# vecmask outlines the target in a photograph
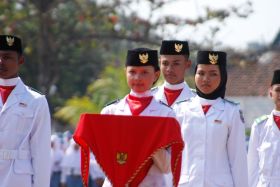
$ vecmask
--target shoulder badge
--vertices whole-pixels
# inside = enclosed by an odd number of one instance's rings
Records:
[[[45,95],[43,93],[31,87],[28,87],[29,89],[42,95]]]
[[[263,115],[255,119],[255,123],[257,124],[260,124],[268,119],[268,115]]]
[[[104,105],[104,107],[117,103],[121,100],[119,99],[115,99],[117,100],[114,100]]]

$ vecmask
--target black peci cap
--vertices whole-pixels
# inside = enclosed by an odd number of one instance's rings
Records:
[[[219,51],[198,51],[197,56],[197,64],[210,64],[222,66],[226,66],[227,60],[227,54],[225,52]]]
[[[271,84],[271,86],[275,84],[280,84],[280,69],[276,70],[275,69],[273,76]]]
[[[15,51],[19,53],[20,54],[22,54],[22,48],[21,39],[15,36],[11,35],[0,35],[0,50],[11,51]]]
[[[160,55],[185,55],[189,56],[189,46],[187,41],[171,40],[163,40],[161,46],[160,51]]]
[[[158,54],[157,50],[153,50],[148,48],[135,48],[137,49],[128,50],[127,55],[126,62],[126,66],[151,66],[155,67],[155,70],[158,71],[159,69],[158,58]]]

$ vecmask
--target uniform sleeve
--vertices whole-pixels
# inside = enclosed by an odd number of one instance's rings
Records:
[[[50,154],[51,150],[50,139],[51,135],[50,114],[48,104],[46,99],[43,97],[36,101],[38,105],[35,114],[33,122],[33,128],[31,133],[30,142],[31,155],[32,163],[34,171],[33,180],[33,187],[50,187],[50,176],[51,158]]]
[[[259,172],[258,174],[259,168],[258,169],[259,160],[258,151],[257,151],[259,140],[259,134],[256,123],[255,123],[252,125],[250,138],[249,142],[248,155],[247,154],[248,162],[248,169],[249,183],[250,187],[255,187],[257,184],[259,176]]]
[[[247,187],[248,185],[247,161],[246,147],[245,134],[245,126],[241,115],[239,111],[239,107],[237,106],[236,106],[233,112],[232,118],[232,122],[230,127],[228,140],[227,145],[228,154],[231,170],[234,183],[234,186],[243,187]]]

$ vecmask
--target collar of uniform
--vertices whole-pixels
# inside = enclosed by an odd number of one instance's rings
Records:
[[[209,100],[204,98],[198,97],[199,101],[201,105],[213,105],[217,102],[218,98],[214,100]]]
[[[29,94],[25,94],[27,89],[23,82],[22,82],[20,78],[19,78],[18,82],[12,93],[9,96],[9,98],[6,103],[3,107],[2,109],[2,113],[4,111],[14,104],[17,103],[27,104],[30,98],[29,99]]]
[[[130,91],[130,95],[141,98],[142,97],[147,97],[152,96],[152,94],[151,90],[146,91],[142,93],[137,93],[132,90]]]
[[[275,123],[273,115],[275,115],[274,112],[275,111],[277,110],[273,110],[270,114],[268,118],[266,123],[265,124],[266,127],[270,129],[273,134],[275,134],[275,136],[270,136],[271,139],[276,139],[278,141],[280,136],[280,132],[279,128],[278,128],[276,123]]]
[[[19,77],[15,77],[17,78],[5,79],[0,79],[0,85],[3,86],[15,86],[18,82],[20,79]]]
[[[276,116],[280,116],[280,111],[278,111],[274,109],[272,112],[272,114]]]
[[[124,111],[127,106],[128,108],[128,102],[127,104],[126,99],[128,95],[126,95],[123,99],[122,98],[118,104],[118,110],[123,111]],[[157,106],[158,101],[156,101],[153,97],[151,101],[151,102],[148,107],[149,107],[149,111],[153,111],[158,110],[158,104]]]
[[[222,98],[220,98],[220,97],[212,101],[216,101],[215,102],[211,104],[210,102],[207,103],[205,99],[204,103],[202,103],[201,104],[201,98],[197,95],[192,99],[192,103],[196,103],[194,104],[190,104],[190,106],[189,106],[191,110],[199,111],[200,109],[202,112],[202,108],[201,106],[202,104],[204,105],[208,104],[213,105],[210,107],[213,107],[218,110],[224,110],[225,106],[225,105]],[[208,101],[210,101],[210,100],[206,100]]]
[[[176,90],[183,89],[186,84],[187,83],[183,82],[178,84],[173,85],[165,81],[164,83],[164,87],[169,89],[172,90]]]

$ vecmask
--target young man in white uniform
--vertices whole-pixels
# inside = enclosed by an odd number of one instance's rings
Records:
[[[152,89],[153,94],[156,99],[164,103],[173,108],[176,102],[179,102],[191,98],[196,94],[192,91],[191,91],[188,85],[184,80],[186,71],[191,67],[191,62],[189,59],[189,47],[187,41],[169,40],[163,40],[161,45],[160,52],[160,66],[161,72],[164,78],[164,84],[158,87]]]
[[[51,135],[50,120],[50,115],[47,101],[45,97],[26,86],[18,75],[19,68],[24,63],[24,59],[22,52],[21,40],[17,37],[9,35],[0,35],[0,92],[1,96],[0,101],[0,182],[0,187],[50,187],[50,171],[51,161],[50,154],[51,150],[50,139]]]
[[[280,187],[280,69],[277,69],[274,73],[270,89],[269,90],[270,96],[274,102],[275,106],[270,115],[265,115],[256,119],[251,129],[251,134],[249,143],[248,158],[248,163],[249,183],[250,187]]]

